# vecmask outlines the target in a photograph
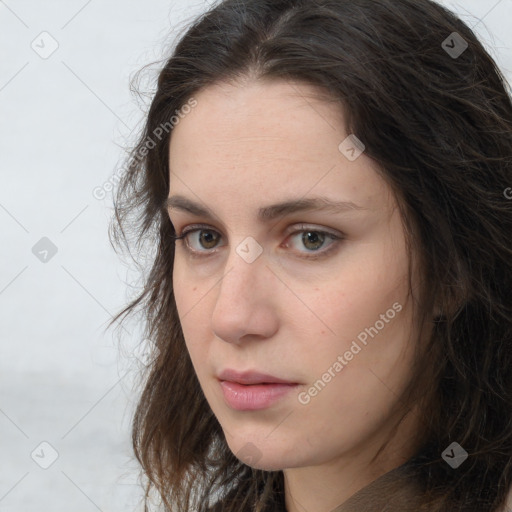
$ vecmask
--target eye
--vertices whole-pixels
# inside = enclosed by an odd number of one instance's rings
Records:
[[[301,225],[299,230],[295,230],[290,234],[289,239],[293,241],[293,245],[296,247],[298,252],[303,254],[303,258],[315,259],[326,256],[339,245],[338,243],[343,237],[339,235],[325,231],[302,225]],[[285,246],[288,247],[290,244],[286,242]],[[330,241],[326,246],[326,240],[330,240]],[[306,247],[306,251],[301,249]]]
[[[201,249],[211,250],[215,248],[217,243],[221,239],[220,235],[217,231],[202,226],[200,227],[193,227],[184,231],[179,235],[174,237],[175,240],[184,239],[187,249],[193,254],[195,253],[208,252]]]
[[[307,229],[300,231],[296,231],[291,235],[290,239],[298,243],[300,247],[305,247],[308,251],[303,251],[299,248],[299,252],[324,252],[326,250],[320,251],[326,244],[326,240],[332,240],[327,245],[329,248],[339,237],[325,231],[321,231],[312,229]]]
[[[308,259],[316,259],[325,256],[337,247],[338,243],[343,237],[339,235],[325,231],[302,225],[299,225],[300,229],[290,232],[287,240],[292,240],[293,243],[286,242],[281,246],[287,248],[290,246],[295,247],[298,253],[301,253],[300,257]],[[178,235],[173,237],[176,240],[184,240],[186,250],[194,257],[206,257],[212,255],[218,251],[213,249],[223,246],[218,244],[222,237],[217,231],[212,229],[207,226],[200,226],[196,225],[184,230]],[[331,241],[326,246],[326,240]],[[298,248],[297,243],[303,247]]]

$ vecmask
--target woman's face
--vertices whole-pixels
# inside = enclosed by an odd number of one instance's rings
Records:
[[[342,107],[314,97],[320,90],[301,83],[249,81],[242,85],[212,85],[195,96],[198,105],[179,122],[172,133],[170,148],[170,218],[177,232],[195,229],[176,245],[173,278],[174,293],[186,344],[205,397],[222,427],[230,448],[244,463],[267,470],[311,466],[348,458],[371,459],[382,436],[393,431],[391,411],[410,378],[414,344],[411,303],[407,302],[408,266],[404,234],[397,205],[389,187],[377,173],[374,164],[344,132]],[[246,375],[221,374],[230,370]],[[267,383],[279,379],[290,384]]]

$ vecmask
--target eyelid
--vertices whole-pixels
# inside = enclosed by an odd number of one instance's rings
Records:
[[[303,223],[299,223],[289,227],[284,231],[287,238],[292,235],[307,231],[324,234],[332,239],[332,243],[327,246],[327,249],[316,251],[311,251],[307,257],[308,252],[298,251],[299,257],[303,259],[311,260],[318,259],[331,253],[338,246],[341,241],[345,239],[345,235],[340,232],[334,232],[322,227],[316,227],[313,225]],[[181,232],[172,238],[176,239],[184,239],[190,233],[202,230],[212,231],[221,234],[217,229],[205,224],[193,224],[187,226],[180,231]],[[190,248],[185,239],[185,246],[190,255],[194,257],[207,257],[218,252],[218,246],[208,250],[200,251]]]
[[[284,231],[286,235],[294,234],[300,232],[307,231],[318,232],[326,234],[335,238],[342,238],[345,236],[341,232],[332,230],[312,224],[302,223],[296,223],[291,226]]]
[[[289,227],[289,230],[286,230],[287,238],[293,235],[309,231],[323,234],[331,238],[331,243],[326,248],[315,251],[298,251],[297,253],[299,258],[306,260],[316,260],[327,257],[338,249],[341,241],[345,239],[345,236],[339,232],[335,233],[325,228],[316,227],[313,225],[303,223]]]
[[[285,231],[286,236],[297,233],[298,232],[310,230],[311,231],[324,233],[329,235],[335,238],[342,238],[346,235],[340,232],[334,232],[326,228],[304,223],[299,223],[289,227]],[[208,225],[204,224],[193,224],[189,225],[182,229],[180,233],[175,236],[180,238],[184,236],[190,232],[198,229],[202,229],[214,231],[219,233],[219,230],[215,229]]]

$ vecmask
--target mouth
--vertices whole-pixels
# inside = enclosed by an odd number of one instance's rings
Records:
[[[273,376],[254,371],[240,373],[234,370],[227,369],[219,374],[218,379],[226,402],[228,406],[235,410],[246,411],[266,409],[283,398],[299,385],[298,383],[289,381]]]

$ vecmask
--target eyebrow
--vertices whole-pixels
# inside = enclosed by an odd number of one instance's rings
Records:
[[[332,213],[344,213],[354,211],[369,210],[350,201],[333,201],[324,197],[313,197],[311,198],[304,198],[287,200],[279,203],[263,207],[258,210],[258,219],[263,222],[267,222],[273,220],[278,217],[298,212],[309,211],[328,211]],[[180,195],[175,195],[167,198],[165,205],[168,210],[172,209],[176,209],[190,213],[197,216],[201,216],[213,219],[216,217],[208,208],[185,197]]]

